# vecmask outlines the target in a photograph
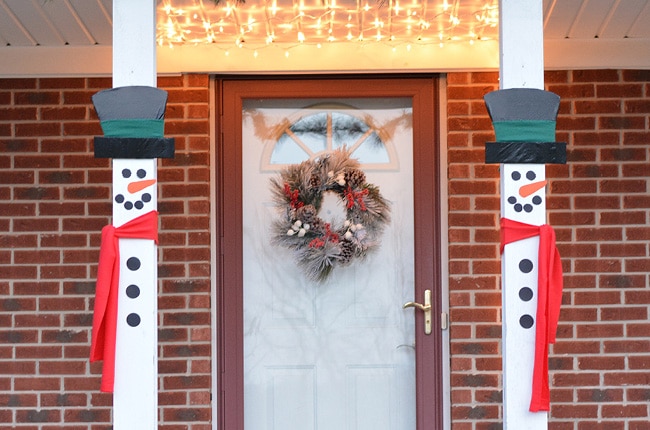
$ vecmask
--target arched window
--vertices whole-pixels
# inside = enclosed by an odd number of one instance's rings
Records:
[[[277,171],[288,165],[319,157],[329,152],[345,146],[350,150],[352,157],[358,159],[365,170],[397,168],[397,161],[395,143],[391,138],[393,128],[406,122],[411,125],[411,109],[405,109],[396,118],[394,107],[391,111],[391,117],[385,120],[373,110],[372,114],[366,113],[367,109],[360,109],[350,105],[338,103],[320,103],[289,111],[282,109],[269,109],[262,106],[255,106],[259,101],[252,106],[248,102],[244,107],[244,114],[255,129],[256,136],[261,137],[265,144],[261,167],[262,171]]]

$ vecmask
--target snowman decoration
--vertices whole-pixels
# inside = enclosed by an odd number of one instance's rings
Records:
[[[486,94],[484,99],[495,130],[496,142],[486,142],[486,163],[501,163],[501,225],[502,283],[503,372],[505,428],[545,430],[550,402],[548,376],[548,346],[555,341],[562,294],[562,269],[553,229],[546,224],[545,201],[545,163],[566,163],[566,144],[555,141],[555,126],[559,105],[559,96],[539,89],[516,88],[496,91]]]
[[[102,241],[98,270],[90,356],[91,361],[103,360],[101,391],[113,393],[114,417],[114,428],[155,428],[157,421],[157,246],[158,228],[156,158],[171,158],[174,154],[174,140],[163,137],[163,121],[167,97],[167,92],[152,87],[132,86],[101,91],[92,97],[105,137],[95,137],[95,158],[113,158],[113,222],[102,230]]]

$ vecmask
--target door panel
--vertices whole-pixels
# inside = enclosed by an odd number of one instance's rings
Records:
[[[437,214],[438,208],[433,78],[403,80],[259,81],[222,81],[223,137],[219,153],[219,223],[221,232],[220,291],[220,343],[221,429],[393,429],[397,430],[436,429],[441,427],[440,340],[438,318],[433,318],[433,334],[425,336],[422,312],[402,309],[404,301],[422,301],[426,289],[433,290],[433,315],[439,315]],[[269,201],[268,182],[283,165],[283,157],[291,163],[300,162],[291,157],[317,157],[332,147],[332,137],[305,143],[300,151],[274,151],[268,147],[281,140],[263,133],[284,117],[298,124],[307,107],[311,113],[332,112],[354,116],[355,104],[385,107],[392,103],[408,103],[387,115],[412,107],[412,128],[395,128],[395,149],[375,159],[371,156],[362,167],[370,183],[375,183],[393,206],[393,217],[377,253],[348,267],[337,269],[323,285],[306,279],[288,251],[271,246],[268,230],[277,210]],[[386,109],[373,121],[380,124]],[[329,210],[336,214],[335,205]]]

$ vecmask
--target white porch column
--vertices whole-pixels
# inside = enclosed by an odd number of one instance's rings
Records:
[[[153,430],[158,428],[157,297],[157,246],[152,240],[120,239],[119,245],[122,255],[135,254],[142,260],[142,268],[136,273],[140,291],[136,305],[125,295],[127,281],[120,276],[115,368],[115,383],[113,401],[113,422],[115,430]],[[155,87],[157,83],[155,29],[156,0],[113,0],[113,87],[134,86],[146,86]],[[153,174],[156,179],[157,158],[133,160],[115,158],[113,162],[114,178],[121,178],[121,172],[126,169],[142,169]],[[136,330],[124,322],[127,305],[136,308],[141,320]],[[113,224],[118,226],[129,220],[124,210],[117,210],[114,201]],[[153,192],[153,210],[157,205],[157,193]]]
[[[531,238],[507,245],[502,258],[502,331],[503,381],[503,408],[504,430],[541,430],[547,428],[547,412],[530,413],[529,408],[532,391],[531,387],[535,347],[535,330],[518,330],[521,306],[518,294],[518,286],[511,281],[519,270],[517,256],[524,252],[536,252],[540,238]],[[519,88],[544,89],[543,28],[543,7],[542,0],[499,0],[500,54],[500,89]],[[504,177],[516,166],[523,171],[536,171],[538,181],[545,180],[545,170],[544,165],[501,165],[500,169],[501,179],[501,216],[505,216],[506,197],[503,188],[508,178]],[[542,198],[544,207],[539,207],[530,214],[526,222],[530,224],[540,225],[545,223],[545,198]],[[529,306],[536,309],[537,291],[535,291],[533,301]]]

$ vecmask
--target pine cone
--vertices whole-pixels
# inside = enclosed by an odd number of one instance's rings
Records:
[[[357,169],[353,169],[345,172],[344,178],[347,185],[353,189],[359,188],[365,183],[366,179],[365,173],[361,170]]]
[[[313,173],[315,174],[312,174],[309,180],[309,188],[317,190],[321,188],[322,182],[321,177],[317,174]]]
[[[351,261],[354,256],[355,248],[354,250],[354,245],[351,241],[345,240],[340,243],[340,263],[343,265],[347,264]]]
[[[318,236],[321,236],[325,234],[325,224],[320,218],[316,217],[314,217],[314,218],[310,224],[310,232]]]
[[[310,224],[313,228],[313,224],[317,217],[317,211],[313,205],[307,205],[300,208],[296,211],[296,218],[301,220],[303,223]]]

